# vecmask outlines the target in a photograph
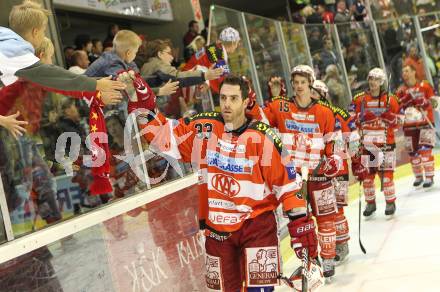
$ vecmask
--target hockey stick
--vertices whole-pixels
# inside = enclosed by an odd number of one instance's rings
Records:
[[[385,136],[385,140],[383,145],[381,151],[383,155],[383,161],[381,161],[380,170],[380,172],[381,192],[383,192],[384,188],[384,181],[385,161],[385,153],[387,149],[387,142],[388,128],[389,127],[385,126],[384,134]],[[388,111],[390,102],[390,89],[392,73],[392,70],[390,70],[390,74],[389,72],[387,83],[388,81],[387,88],[387,96],[385,106],[385,112]],[[380,103],[380,98],[379,101]]]
[[[358,218],[359,218],[358,223],[358,234],[359,244],[361,251],[365,254],[366,254],[366,250],[361,240],[361,210],[362,192],[362,181],[359,181],[359,201]]]
[[[366,254],[366,250],[361,240],[361,223],[362,195],[362,181],[359,181],[359,199],[358,218],[358,234],[359,244],[361,251],[365,254]],[[361,103],[361,120],[359,132],[360,132],[360,140],[362,143],[363,139],[363,134],[362,125],[364,121],[365,103],[365,98],[364,98]]]

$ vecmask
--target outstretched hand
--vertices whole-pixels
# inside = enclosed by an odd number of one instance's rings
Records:
[[[26,132],[26,128],[21,127],[28,124],[28,122],[27,121],[23,121],[17,120],[17,118],[20,114],[19,110],[16,113],[8,116],[1,116],[0,114],[0,126],[4,127],[5,128],[12,134],[15,139],[18,139],[18,137],[24,135],[22,134]]]

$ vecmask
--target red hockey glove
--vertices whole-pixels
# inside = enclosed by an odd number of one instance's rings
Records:
[[[336,176],[341,169],[343,165],[342,158],[336,155],[333,155],[329,157],[328,156],[326,160],[322,162],[320,167],[319,168],[317,173],[321,175],[325,175],[327,177],[332,177]]]
[[[304,248],[308,249],[309,258],[317,258],[317,247],[318,243],[316,234],[315,229],[315,225],[313,220],[304,216],[298,219],[289,222],[287,226],[291,237],[291,246],[294,250],[298,258],[301,259],[302,257],[302,251]]]
[[[382,113],[380,117],[386,123],[391,126],[396,126],[398,123],[398,116],[395,114],[388,111],[383,113]]]
[[[416,98],[413,102],[413,104],[415,107],[425,109],[429,107],[430,102],[425,98],[421,96],[421,97]]]
[[[406,108],[413,105],[413,97],[409,94],[407,93],[403,95],[400,99],[400,101],[401,107]]]
[[[353,174],[357,179],[359,181],[363,181],[367,177],[369,173],[368,168],[364,166],[361,162],[361,157],[360,155],[356,155],[352,157],[352,162],[351,166]]]
[[[379,119],[378,118],[374,113],[370,111],[366,111],[363,116],[364,117],[359,117],[361,118],[361,122],[370,123],[374,122]]]

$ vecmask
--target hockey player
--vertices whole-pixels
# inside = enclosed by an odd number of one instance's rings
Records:
[[[278,129],[282,136],[282,141],[289,149],[292,161],[296,168],[297,172],[301,172],[301,166],[305,164],[308,166],[310,175],[308,183],[308,195],[318,227],[318,238],[321,249],[322,264],[325,277],[332,277],[334,273],[334,259],[336,255],[335,246],[336,237],[335,216],[337,208],[334,190],[330,177],[336,176],[341,160],[333,156],[333,149],[332,136],[334,132],[335,120],[333,113],[327,104],[320,104],[311,97],[311,89],[315,78],[313,69],[306,65],[300,65],[293,68],[291,75],[291,80],[295,93],[293,99],[282,96],[274,97],[264,110],[265,115],[271,126]],[[279,88],[270,91],[280,93]],[[279,83],[272,79],[271,82]]]
[[[235,29],[231,27],[227,27],[221,31],[218,42],[210,45],[196,53],[195,53],[185,65],[183,70],[188,70],[192,69],[198,65],[206,70],[212,67],[217,68],[223,68],[223,77],[231,72],[228,63],[228,54],[234,53],[238,46],[240,39],[239,32]],[[220,93],[219,92],[219,86],[221,83],[223,78],[219,78],[214,80],[209,81],[211,90],[216,94]]]
[[[168,120],[159,113],[150,112],[144,119],[150,122],[140,123],[144,137],[150,142],[151,148],[187,162],[191,162],[200,169],[199,173],[201,182],[206,184],[208,192],[202,192],[199,206],[204,212],[205,218],[207,285],[210,290],[233,292],[240,291],[244,286],[249,291],[273,291],[273,286],[277,284],[280,267],[278,246],[277,227],[274,211],[281,202],[284,211],[290,219],[288,229],[292,239],[292,247],[300,259],[304,248],[308,249],[311,258],[315,257],[317,252],[317,242],[313,220],[306,216],[306,203],[298,192],[301,186],[300,176],[296,174],[295,169],[282,163],[284,151],[281,141],[269,126],[260,122],[246,118],[245,111],[249,101],[247,82],[237,76],[226,76],[220,88],[220,113],[214,112],[201,113],[189,118],[178,120]],[[146,108],[152,112],[155,107],[154,98],[147,103]]]
[[[335,145],[334,152],[343,158],[343,165],[338,174],[333,180],[338,211],[335,217],[336,237],[336,255],[335,259],[337,263],[341,263],[347,256],[349,252],[348,243],[350,238],[349,233],[349,226],[344,212],[344,208],[348,203],[349,170],[348,167],[348,158],[352,156],[352,169],[354,174],[362,179],[367,173],[367,169],[360,163],[359,148],[359,141],[360,137],[357,130],[353,117],[345,110],[331,104],[330,102],[328,88],[324,82],[320,80],[316,80],[313,84],[313,98],[319,101],[317,103],[326,103],[332,110],[335,116],[335,133],[337,133],[337,137],[335,140]]]
[[[434,95],[433,87],[426,81],[418,82],[416,78],[416,69],[410,65],[403,66],[402,77],[405,83],[397,90],[397,95],[400,99],[401,111],[405,116],[403,128],[405,139],[405,146],[409,154],[413,172],[415,176],[414,187],[418,187],[423,184],[423,188],[432,187],[435,170],[434,157],[432,153],[432,149],[435,145],[435,130],[432,126],[434,125],[434,119],[433,108],[431,103],[431,99]]]
[[[375,194],[375,187],[374,179],[377,173],[381,180],[381,189],[383,189],[386,203],[385,215],[394,215],[396,208],[395,202],[396,198],[393,177],[396,160],[395,147],[395,132],[401,123],[399,112],[399,106],[397,97],[386,91],[384,88],[386,77],[382,69],[378,68],[373,68],[368,75],[368,81],[369,87],[368,91],[357,94],[353,99],[350,109],[354,112],[356,121],[361,137],[361,141],[363,148],[363,156],[368,156],[368,161],[363,160],[364,166],[368,167],[369,173],[363,181],[363,186],[365,197],[367,204],[365,209],[363,215],[367,217],[372,215],[376,211]]]

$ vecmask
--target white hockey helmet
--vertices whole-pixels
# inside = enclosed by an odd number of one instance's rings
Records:
[[[233,42],[240,41],[240,35],[238,31],[232,27],[228,27],[224,29],[223,29],[220,34],[219,39],[224,42]]]
[[[321,80],[315,80],[312,87],[316,90],[318,90],[321,94],[326,95],[328,92],[329,91],[327,85]]]
[[[384,71],[380,68],[376,67],[369,71],[368,75],[368,79],[372,78],[379,79],[381,81],[380,85],[382,85],[384,84],[386,80],[386,76]]]
[[[298,65],[294,67],[293,68],[291,71],[292,80],[295,74],[305,74],[309,77],[309,81],[311,85],[315,83],[314,82],[316,79],[314,71],[310,66],[306,65]]]

